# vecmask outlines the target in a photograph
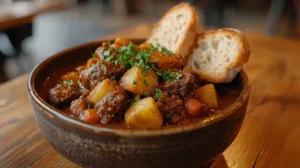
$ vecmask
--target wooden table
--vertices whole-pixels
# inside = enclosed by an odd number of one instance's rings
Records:
[[[63,0],[32,0],[34,1],[12,2],[14,3],[5,4],[0,6],[0,31],[26,24],[32,22],[33,18],[39,14],[51,11],[63,9],[67,7],[67,3]]]
[[[260,167],[275,168],[289,168],[300,167],[300,68],[300,41],[278,37],[272,37],[261,35],[247,34],[252,52],[249,63],[244,68],[250,77],[252,84],[252,91],[247,113],[243,126],[238,136],[231,146],[220,156],[216,159],[211,167],[238,168]],[[31,107],[29,102],[26,88],[28,73],[0,86],[0,167],[78,167],[64,158],[54,150],[42,135],[35,121]],[[115,34],[111,37],[121,36],[126,37],[145,37],[149,32],[151,27],[147,25],[138,25],[130,29]]]

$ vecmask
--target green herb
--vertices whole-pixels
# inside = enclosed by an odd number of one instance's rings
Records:
[[[90,102],[88,105],[88,109],[90,109]]]
[[[132,106],[136,105],[139,100],[140,102],[140,96],[136,96],[136,98],[135,96],[131,102],[130,106]]]
[[[113,60],[113,56],[109,56],[104,60],[108,62],[109,62]]]
[[[148,84],[147,80],[144,79],[144,84],[147,88],[149,86],[149,82]]]
[[[72,86],[74,84],[73,80],[68,80],[67,82],[68,86]]]
[[[92,53],[92,58],[96,58],[98,56],[94,53]]]
[[[137,84],[137,81],[135,80],[131,83],[135,85]]]
[[[145,76],[147,75],[148,71],[148,69],[143,69],[142,71],[142,75]]]
[[[160,77],[164,76],[163,75],[163,73],[162,72],[158,70],[158,71],[155,72],[156,75]]]
[[[66,85],[71,86],[75,83],[74,82],[73,80],[61,80],[63,81],[58,81],[58,84],[63,85],[64,84],[68,84]]]
[[[107,71],[107,69],[106,65],[102,63],[101,65],[100,63],[101,68],[106,71]]]
[[[160,98],[163,98],[163,95],[161,89],[157,88],[156,89],[154,96],[154,97],[156,100]]]
[[[150,94],[149,92],[144,92],[144,96],[148,97]]]
[[[107,50],[103,51],[103,54],[101,54],[105,57],[109,57],[110,55],[111,50]]]
[[[152,43],[148,49],[149,52],[153,52],[158,51],[158,48],[153,46]]]
[[[114,60],[116,61],[114,62],[116,67],[118,64],[118,60]]]
[[[110,79],[113,81],[116,81],[116,76],[112,76]]]
[[[165,47],[161,47],[159,51],[164,54],[169,55],[173,53],[166,48]]]
[[[168,71],[162,72],[157,71],[156,73],[158,77],[159,76],[163,78],[163,79],[167,81],[171,81],[175,79],[180,79],[182,76],[183,75],[177,72]]]
[[[146,63],[150,62],[149,61],[150,56],[148,52],[145,50],[141,50],[137,55],[137,59],[140,60],[142,60]]]
[[[92,64],[90,68],[89,67],[90,74],[94,74],[95,70],[95,64]]]

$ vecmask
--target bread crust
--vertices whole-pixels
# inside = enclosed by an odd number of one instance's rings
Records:
[[[164,15],[154,27],[149,37],[148,38],[147,42],[149,42],[149,41],[155,32],[158,27],[164,22],[169,15],[178,10],[183,8],[187,8],[192,14],[191,18],[191,22],[189,22],[187,28],[184,40],[180,42],[179,47],[177,48],[175,53],[179,55],[185,60],[187,59],[189,52],[191,48],[196,41],[199,28],[198,17],[196,9],[187,3],[181,3],[173,7],[164,14]]]
[[[225,28],[221,29],[210,31],[203,32],[199,34],[198,33],[197,41],[201,40],[209,36],[213,36],[218,33],[223,33],[230,36],[232,38],[236,38],[239,42],[240,46],[240,50],[238,51],[238,55],[236,59],[231,62],[226,68],[225,66],[225,71],[222,75],[218,76],[213,76],[210,74],[205,73],[200,71],[196,69],[192,69],[193,72],[202,79],[206,80],[210,82],[219,83],[227,83],[232,81],[240,70],[242,69],[243,64],[244,64],[249,61],[250,52],[250,48],[246,38],[244,34],[240,31],[236,29],[228,28]],[[189,55],[189,59],[193,59],[193,54]],[[196,49],[199,46],[197,45]]]

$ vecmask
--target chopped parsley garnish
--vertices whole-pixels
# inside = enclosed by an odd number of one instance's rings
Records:
[[[110,79],[113,81],[116,81],[116,76],[112,76]]]
[[[161,89],[157,88],[156,89],[154,96],[154,97],[156,100],[160,98],[163,98],[163,95]]]
[[[149,92],[144,92],[144,96],[148,97],[150,94]]]
[[[162,53],[167,54],[165,55],[169,55],[173,53],[166,48],[165,47],[161,47],[159,51]]]
[[[137,84],[137,81],[135,80],[131,83],[135,85]]]
[[[163,80],[170,81],[174,80],[175,79],[180,79],[182,76],[183,75],[175,71],[170,70],[172,71],[168,71],[162,72],[158,71],[157,70],[156,75],[163,78]]]
[[[135,96],[131,102],[130,106],[132,106],[136,105],[139,100],[140,102],[140,96],[136,96],[136,98]]]
[[[89,103],[87,108],[90,109],[90,103]]]
[[[109,57],[110,55],[111,50],[104,50],[102,54],[104,57]]]
[[[74,84],[73,80],[68,80],[67,82],[68,86],[72,86]]]
[[[143,69],[142,71],[142,75],[145,76],[147,75],[149,69]]]
[[[114,60],[116,61],[114,62],[116,67],[118,64],[118,60]]]
[[[96,58],[98,56],[94,53],[92,53],[92,58]]]
[[[148,49],[149,52],[156,52],[157,51],[162,53],[168,55],[172,54],[172,52],[166,48],[162,46],[161,47],[158,43],[157,47],[156,47],[151,44],[149,48]]]
[[[113,56],[109,55],[111,56],[106,57],[105,61],[109,62],[113,60]]]
[[[153,46],[152,43],[148,49],[149,52],[153,52],[158,51],[158,48]]]
[[[69,85],[67,86],[72,86],[74,83],[74,81],[72,80],[64,80],[57,82],[62,85],[65,84]]]
[[[149,86],[149,82],[148,84],[147,80],[144,79],[144,84],[147,88]]]
[[[95,72],[95,64],[92,64],[90,68],[89,67],[90,74],[94,74]]]

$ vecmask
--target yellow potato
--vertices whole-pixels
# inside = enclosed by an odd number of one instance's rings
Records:
[[[101,100],[102,100],[104,96],[108,93],[116,90],[116,83],[110,80],[110,79],[106,79],[104,80],[100,83],[98,83],[95,87],[90,93],[88,97],[89,101],[94,104],[95,104]]]
[[[145,92],[150,92],[157,88],[159,84],[158,83],[158,79],[153,70],[151,69],[148,70],[147,74],[143,76],[143,69],[139,67],[134,67],[130,69],[121,77],[120,81],[120,85],[127,90],[135,94],[136,95],[144,95]]]
[[[125,114],[125,121],[128,126],[132,128],[147,128],[152,129],[159,128],[162,126],[163,122],[163,117],[154,100],[152,97],[148,97],[139,101],[134,105],[129,108],[128,109]]]
[[[195,97],[201,102],[205,104],[211,108],[219,108],[219,105],[217,93],[215,88],[213,84],[206,84],[195,91]]]

